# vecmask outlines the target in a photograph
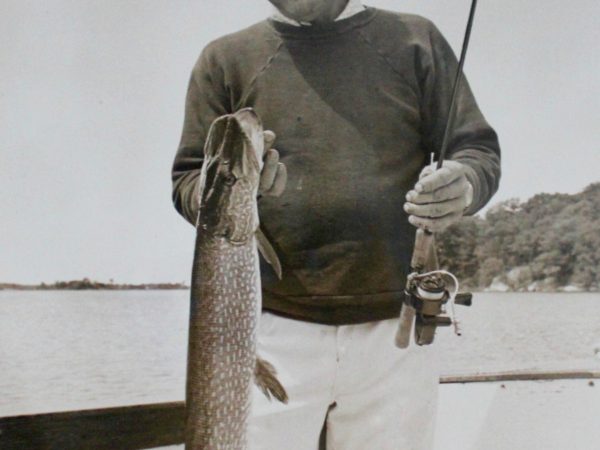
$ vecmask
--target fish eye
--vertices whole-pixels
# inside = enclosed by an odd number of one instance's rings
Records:
[[[231,186],[237,181],[236,177],[232,174],[229,174],[225,175],[223,180],[226,185]]]

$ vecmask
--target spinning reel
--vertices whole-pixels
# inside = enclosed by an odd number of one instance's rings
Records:
[[[417,345],[429,345],[434,341],[435,333],[438,326],[447,326],[454,325],[456,334],[460,335],[456,318],[445,315],[448,302],[453,310],[454,303],[470,307],[472,303],[472,294],[468,293],[458,294],[459,285],[458,281],[454,275],[446,271],[438,270],[435,255],[431,253],[433,241],[433,233],[418,229],[416,235],[415,247],[411,264],[412,273],[407,277],[405,296],[401,311],[399,328],[396,337],[396,345],[400,348],[407,348],[410,342],[411,334],[414,327],[414,337]],[[427,271],[428,267],[434,270]]]

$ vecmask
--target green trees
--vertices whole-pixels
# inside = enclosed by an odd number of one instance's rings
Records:
[[[585,290],[594,290],[600,287],[600,183],[594,183],[578,194],[540,194],[522,203],[514,198],[497,204],[488,211],[484,219],[477,217],[468,217],[439,235],[437,243],[441,266],[458,275],[464,285],[476,289],[487,288],[494,280],[502,282],[517,290],[553,290],[570,285]]]

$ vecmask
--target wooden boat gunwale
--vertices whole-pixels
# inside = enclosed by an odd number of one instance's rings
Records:
[[[184,443],[184,428],[185,406],[184,402],[160,403],[132,405],[105,408],[0,417],[0,447],[4,450],[70,449],[119,450],[147,449],[180,444]],[[455,384],[530,381],[586,380],[600,379],[600,370],[556,371],[529,370],[523,371],[491,372],[460,375],[447,375],[440,377],[440,385]]]

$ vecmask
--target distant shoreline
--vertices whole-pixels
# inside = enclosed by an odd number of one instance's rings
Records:
[[[21,284],[17,283],[0,283],[0,291],[47,291],[70,290],[74,291],[83,290],[122,291],[145,290],[188,290],[191,288],[184,283],[148,283],[134,284],[124,283],[120,284],[114,283],[104,283],[90,280],[86,278],[82,280],[60,281],[50,284],[42,283],[34,285]],[[502,286],[493,286],[484,290],[464,288],[474,294],[490,293],[499,294],[548,293],[596,293],[600,292],[596,290],[586,290],[575,288],[571,286],[563,287],[558,287],[554,289],[536,290],[529,291],[524,289],[514,290],[504,285]]]
[[[121,291],[126,290],[186,290],[190,287],[182,283],[143,283],[139,284],[119,283],[112,283],[114,282],[105,283],[91,280],[87,278],[81,280],[59,281],[51,284],[43,283],[33,285],[14,283],[0,283],[0,290],[33,291],[64,290],[117,290]]]

